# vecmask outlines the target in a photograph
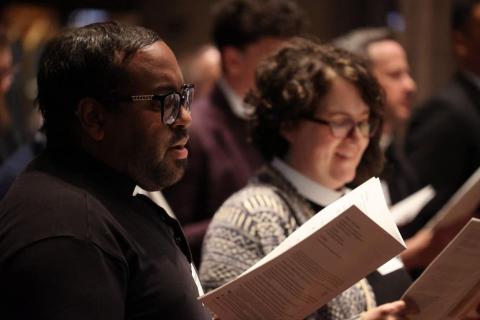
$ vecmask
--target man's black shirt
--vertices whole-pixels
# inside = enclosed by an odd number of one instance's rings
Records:
[[[0,206],[0,314],[3,319],[208,319],[208,315],[196,298],[199,294],[191,276],[190,253],[181,229],[176,221],[168,216],[164,210],[142,195],[131,196],[136,184],[127,177],[100,163],[81,151],[71,151],[66,154],[49,150],[43,153],[19,176]]]

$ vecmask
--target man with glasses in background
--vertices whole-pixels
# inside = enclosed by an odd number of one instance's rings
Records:
[[[209,319],[208,315],[197,299],[200,290],[193,279],[190,250],[178,223],[146,197],[137,192],[139,187],[147,191],[159,190],[176,182],[184,173],[188,152],[184,145],[188,142],[187,127],[191,124],[190,107],[194,89],[192,85],[185,85],[174,54],[155,32],[146,29],[112,22],[91,25],[65,33],[52,41],[47,47],[41,59],[38,76],[38,103],[45,121],[47,147],[18,178],[0,205],[0,308],[4,319]]]

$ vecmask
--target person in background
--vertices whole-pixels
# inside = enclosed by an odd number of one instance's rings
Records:
[[[385,191],[390,204],[394,204],[408,196],[419,188],[419,182],[414,169],[405,154],[403,143],[405,127],[412,113],[413,98],[416,91],[416,85],[410,74],[410,70],[406,53],[402,46],[396,39],[392,31],[386,28],[365,28],[354,30],[334,40],[333,44],[363,57],[367,60],[372,71],[385,93],[385,116],[381,142],[381,146],[385,154],[386,162],[381,177],[386,185]]]
[[[252,142],[268,161],[250,180],[249,184],[231,196],[217,211],[209,227],[205,238],[200,269],[200,279],[207,290],[213,289],[235,278],[275,248],[295,230],[323,208],[347,192],[346,185],[355,180],[358,184],[381,171],[383,157],[379,144],[381,133],[383,106],[381,89],[363,60],[343,50],[327,47],[305,39],[296,39],[260,64],[257,71],[255,88],[247,97],[247,102],[253,106],[252,129]],[[403,302],[398,301],[376,307],[375,299],[367,280],[365,278],[341,294],[307,319],[404,319],[405,306]]]
[[[7,93],[11,87],[14,75],[15,66],[14,66],[12,50],[5,31],[0,28],[0,165],[4,162],[7,157],[15,151],[21,142],[21,137],[12,125],[12,121],[9,106],[8,106],[6,97]]]
[[[409,225],[403,229],[404,236],[408,237],[416,233],[434,216],[480,165],[480,0],[456,0],[452,2],[451,31],[453,51],[457,61],[458,69],[446,86],[416,109],[412,116],[407,132],[405,142],[406,152],[418,175],[421,185],[432,185],[436,192],[435,196]],[[459,225],[458,230],[463,226]]]
[[[195,99],[197,100],[203,98],[209,94],[213,88],[216,82],[221,77],[221,68],[220,53],[215,46],[208,44],[200,47],[192,53],[187,54],[179,58],[179,64],[186,81],[195,84]]]
[[[59,11],[53,7],[43,5],[39,3],[27,2],[15,2],[5,3],[0,12],[0,19],[5,28],[8,38],[12,41],[15,66],[15,76],[7,98],[10,109],[13,126],[21,144],[30,143],[34,138],[42,124],[42,118],[38,111],[34,106],[34,102],[36,94],[36,76],[38,68],[38,61],[46,43],[60,32],[61,26],[61,20]]]
[[[215,211],[228,196],[245,185],[249,176],[264,162],[260,155],[247,141],[246,120],[250,111],[243,101],[245,93],[253,86],[255,69],[259,61],[271,53],[289,38],[300,33],[303,29],[305,18],[293,1],[285,0],[223,0],[215,5],[212,35],[213,40],[221,56],[222,77],[216,84],[209,96],[196,102],[192,110],[195,120],[190,129],[191,138],[189,142],[190,157],[186,175],[177,185],[164,190],[164,195],[181,223],[191,246],[195,262],[199,263],[202,241],[209,222]]]
[[[458,69],[445,87],[414,110],[405,136],[405,147],[406,153],[417,174],[421,186],[432,185],[436,193],[434,197],[411,222],[401,228],[402,235],[405,236],[408,249],[401,254],[403,263],[416,278],[456,235],[471,217],[467,217],[453,224],[432,229],[423,227],[446,203],[480,165],[480,20],[480,0],[456,0],[452,2],[451,29],[453,51],[457,61]],[[480,207],[470,214],[480,217]]]
[[[141,27],[110,22],[90,25],[64,33],[48,44],[41,58],[38,74],[38,104],[43,116],[47,142],[46,148],[15,181],[0,205],[0,309],[5,319],[211,319],[197,298],[200,290],[195,284],[189,249],[179,224],[148,198],[137,192],[137,186],[147,191],[159,190],[178,181],[184,172],[188,153],[185,146],[188,139],[187,128],[191,122],[190,107],[194,89],[192,85],[185,84],[174,54],[155,32]]]
[[[403,140],[405,128],[412,114],[412,99],[416,89],[415,81],[410,76],[408,61],[405,51],[392,32],[385,28],[366,28],[352,31],[346,35],[336,39],[333,44],[366,58],[373,73],[384,91],[386,106],[384,129],[382,134],[381,145],[385,152],[386,164],[381,176],[387,186],[388,194],[392,204],[408,196],[420,188],[421,184],[414,165],[406,155]],[[410,232],[411,225],[399,226],[400,233],[407,238],[407,249],[399,255],[405,268],[399,269],[393,273],[382,276],[379,282],[380,274],[376,271],[368,277],[377,297],[390,299],[401,295],[411,281],[404,272],[406,268],[415,279],[447,244],[460,229],[457,225],[439,230],[422,230],[414,233]]]
[[[0,167],[0,201],[4,197],[15,180],[18,175],[25,169],[29,162],[39,154],[45,148],[46,142],[46,138],[44,132],[38,131],[31,141],[23,144],[19,145],[17,149],[6,158]]]

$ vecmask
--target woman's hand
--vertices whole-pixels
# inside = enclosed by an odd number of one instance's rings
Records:
[[[406,305],[404,301],[395,301],[395,302],[383,304],[375,308],[363,313],[361,319],[364,320],[397,320],[406,319],[407,310]]]

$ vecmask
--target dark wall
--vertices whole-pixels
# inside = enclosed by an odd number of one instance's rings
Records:
[[[404,16],[406,25],[403,39],[410,58],[413,76],[418,82],[418,100],[422,100],[443,85],[451,73],[454,65],[450,47],[450,36],[448,26],[448,19],[451,0],[296,0],[307,13],[310,23],[309,32],[322,40],[327,41],[354,28],[366,26],[382,26],[386,24],[386,13],[397,10]],[[191,51],[200,45],[210,41],[209,33],[211,26],[210,7],[217,1],[211,0],[48,0],[25,1],[19,0],[0,0],[0,7],[12,3],[32,3],[49,5],[58,9],[64,23],[70,11],[76,8],[94,7],[107,9],[115,13],[115,17],[128,17],[129,21],[145,25],[159,32],[178,55]]]
[[[211,27],[210,9],[214,1],[208,0],[178,0],[169,2],[154,0],[143,0],[140,11],[144,19],[145,25],[159,32],[172,47],[179,53],[193,48],[210,40],[209,32]],[[392,1],[364,0],[297,0],[298,4],[305,10],[310,21],[309,32],[324,40],[328,40],[347,31],[360,26],[377,26],[384,25],[386,13],[391,6]]]

